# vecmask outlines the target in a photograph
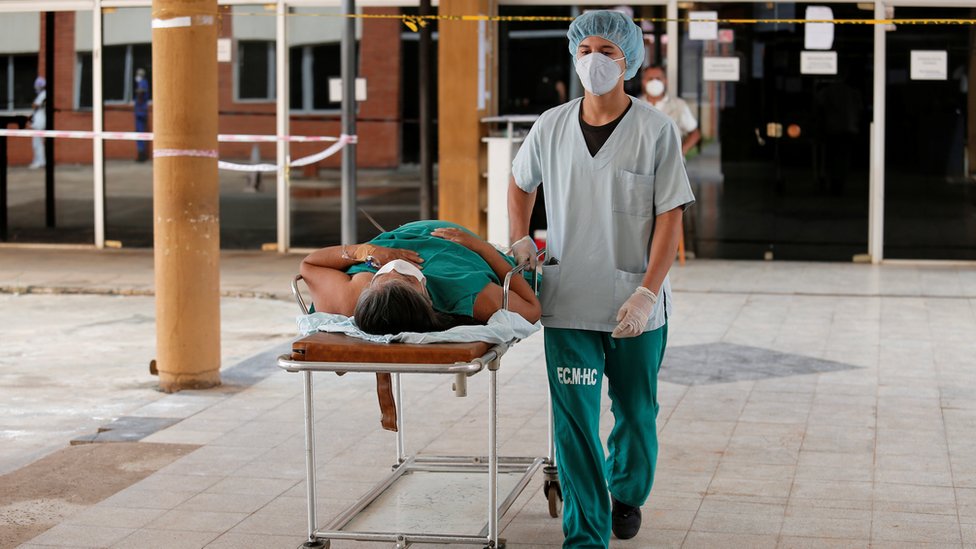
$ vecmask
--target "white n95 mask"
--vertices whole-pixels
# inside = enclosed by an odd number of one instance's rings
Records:
[[[664,82],[659,79],[655,78],[648,81],[645,86],[645,90],[649,96],[656,97],[662,96],[666,88]]]
[[[594,52],[575,60],[575,68],[583,87],[593,95],[600,96],[612,90],[624,73],[615,62],[626,58],[612,59],[602,53]]]
[[[399,259],[395,259],[385,264],[375,273],[374,278],[381,275],[395,271],[404,275],[413,277],[425,284],[426,279],[420,269],[413,264],[405,260]]]

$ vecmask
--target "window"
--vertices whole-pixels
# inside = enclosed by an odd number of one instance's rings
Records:
[[[237,84],[237,100],[256,100],[271,101],[275,99],[275,43],[270,41],[238,41]]]
[[[132,103],[134,99],[135,71],[140,68],[144,69],[151,88],[152,76],[151,60],[152,62],[151,44],[140,44],[115,45],[103,47],[103,97],[105,103]],[[92,90],[92,52],[80,52],[77,56],[78,76],[76,83],[76,101],[79,108],[91,108],[93,103]]]
[[[38,58],[36,54],[28,54],[26,55],[0,55],[0,110],[21,110],[30,109],[36,94],[33,87],[34,81],[38,75]]]
[[[290,81],[290,98],[292,111],[307,111],[334,110],[339,108],[339,102],[329,100],[329,79],[341,77],[340,43],[327,43],[292,47],[290,53],[291,66]]]
[[[289,47],[289,98],[291,110],[304,112],[339,109],[339,103],[330,101],[329,94],[329,79],[341,77],[340,43],[325,43]],[[275,78],[275,43],[268,41],[243,41],[238,41],[237,84],[237,99],[247,101],[272,101],[276,99]]]

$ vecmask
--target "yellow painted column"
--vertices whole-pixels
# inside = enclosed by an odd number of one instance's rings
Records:
[[[497,71],[494,52],[496,47],[497,23],[484,21],[461,21],[439,20],[438,25],[438,124],[439,140],[438,163],[438,186],[439,218],[464,225],[484,237],[487,232],[486,203],[486,179],[482,176],[486,169],[486,154],[481,138],[487,135],[486,126],[480,120],[496,112],[495,75]],[[439,15],[497,15],[497,3],[489,0],[453,0],[439,3]]]
[[[219,191],[217,168],[217,122],[218,110],[216,49],[217,29],[217,0],[153,0],[152,11],[154,133],[153,150],[154,251],[156,307],[157,363],[160,389],[166,392],[213,387],[220,384]]]

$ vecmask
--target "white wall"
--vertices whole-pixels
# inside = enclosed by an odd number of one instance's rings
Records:
[[[151,8],[145,7],[135,7],[133,8],[121,8],[104,13],[103,24],[103,41],[104,45],[151,43]],[[84,11],[76,13],[75,38],[76,51],[92,51],[92,12]]]
[[[288,41],[290,45],[299,45],[334,42],[340,42],[344,18],[328,16],[341,13],[340,7],[292,7],[292,13],[287,20]],[[233,5],[232,9],[233,17],[233,38],[240,40],[275,40],[275,20],[273,11],[267,11],[263,5]],[[357,19],[356,26],[356,38],[361,38],[362,21]]]
[[[41,19],[39,13],[5,13],[0,18],[0,54],[21,53],[38,53],[40,44],[40,23]]]

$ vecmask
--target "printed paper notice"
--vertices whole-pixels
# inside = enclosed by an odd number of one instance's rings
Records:
[[[911,68],[910,72],[912,80],[947,80],[947,52],[943,50],[913,50],[910,57],[911,63]]]
[[[804,23],[804,49],[809,50],[831,50],[834,36],[834,23]],[[821,21],[834,19],[832,9],[825,6],[807,6],[805,13],[805,20],[819,20]]]
[[[718,15],[716,11],[693,11],[688,13],[688,18],[691,20],[689,24],[689,38],[693,40],[716,40],[718,37],[718,22],[717,24]]]
[[[217,62],[232,62],[232,38],[217,38]]]
[[[735,82],[740,80],[740,65],[738,57],[705,57],[703,60],[703,77],[705,81],[730,81]]]
[[[838,72],[838,59],[836,51],[819,52],[811,51],[801,51],[800,68],[801,74],[824,75],[836,75]]]
[[[343,89],[343,83],[341,78],[329,78],[329,96],[330,102],[337,103],[342,101]],[[366,78],[355,78],[355,93],[356,101],[365,101],[367,98],[367,93]]]

